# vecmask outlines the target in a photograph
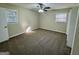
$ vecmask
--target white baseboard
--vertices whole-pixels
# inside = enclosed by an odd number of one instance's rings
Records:
[[[20,35],[26,32],[22,32],[17,34],[16,34],[9,37],[10,38]],[[35,28],[31,30],[37,29],[38,28]]]
[[[10,38],[17,36],[24,33],[25,32],[21,32],[21,33],[16,34],[9,37]],[[65,34],[67,33],[55,30],[50,30],[52,31],[60,32],[61,33],[65,33]],[[40,29],[44,29],[49,30],[51,29],[42,28]]]
[[[51,30],[54,31],[62,33],[65,33],[66,35],[66,32],[64,32],[56,30]]]
[[[44,29],[57,32],[64,33],[66,34],[66,32],[58,31],[59,30],[54,30],[43,28],[40,29]]]
[[[21,33],[16,34],[9,37],[10,38],[23,34],[25,32],[21,32]]]

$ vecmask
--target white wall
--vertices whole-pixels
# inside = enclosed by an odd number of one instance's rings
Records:
[[[67,30],[67,46],[71,47],[72,48],[74,38],[75,30],[76,23],[77,19],[76,21],[77,17],[78,9],[79,8],[75,7],[71,9],[70,14],[68,21]]]
[[[76,25],[77,24],[75,33],[75,37],[73,43],[73,47],[71,53],[73,55],[79,55],[79,8],[78,11],[77,21]]]
[[[55,15],[57,13],[65,12],[68,13],[68,9],[60,9],[62,10],[49,11],[46,13],[41,13],[40,16],[40,28],[41,28],[45,29],[59,32],[66,33],[66,30],[67,22],[63,23],[65,22],[61,23],[63,22],[56,22]]]
[[[38,19],[39,15],[38,13],[27,9],[19,8],[19,14],[20,24],[21,24],[23,28],[21,29],[25,30],[27,26],[30,26],[32,29],[33,30],[38,28],[39,26],[38,21],[39,17]]]
[[[9,37],[12,37],[22,33],[25,32],[27,26],[29,26],[33,29],[31,30],[36,29],[39,27],[38,22],[39,17],[39,13],[32,11],[22,7],[13,5],[11,4],[0,4],[0,7],[11,9],[17,10],[17,18],[18,22],[13,24],[9,23],[8,25]]]

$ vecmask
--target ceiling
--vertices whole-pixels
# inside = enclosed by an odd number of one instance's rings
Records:
[[[51,10],[55,9],[68,8],[76,6],[79,6],[79,3],[42,3],[46,6],[51,7]],[[29,9],[36,11],[40,8],[36,6],[38,6],[38,3],[14,3],[14,5],[16,5]]]

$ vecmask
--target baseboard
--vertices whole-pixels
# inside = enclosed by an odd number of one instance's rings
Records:
[[[42,28],[35,28],[37,29],[41,29],[53,31],[66,34],[65,32],[64,32],[53,30]],[[16,34],[9,37],[10,38],[23,34],[25,32],[21,32],[21,33]],[[33,30],[35,30],[34,28]]]
[[[66,32],[56,31],[58,30],[52,30],[44,28],[39,28],[42,29],[53,31],[65,34],[67,35]]]
[[[22,32],[17,34],[16,34],[9,37],[9,38],[13,38],[14,37],[22,34],[26,32]],[[32,30],[38,29],[36,28]]]
[[[37,29],[33,29],[33,30],[42,29],[40,28],[35,28]]]
[[[19,35],[23,34],[25,32],[21,32],[23,33],[19,33],[11,36],[8,38],[12,38]]]
[[[6,40],[1,42],[0,43],[1,44],[2,44],[6,42],[8,42],[8,40]]]

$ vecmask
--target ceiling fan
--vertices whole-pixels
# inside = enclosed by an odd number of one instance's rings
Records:
[[[38,12],[44,12],[45,10],[45,12],[49,10],[50,9],[52,8],[50,7],[48,7],[41,3],[38,3],[40,10],[39,8]]]

